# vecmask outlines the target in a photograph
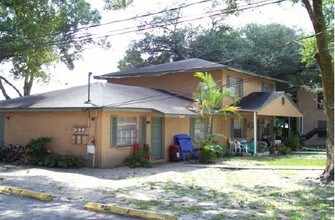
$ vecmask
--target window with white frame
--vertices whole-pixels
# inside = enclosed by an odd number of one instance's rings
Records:
[[[234,77],[228,76],[227,79],[227,88],[230,88],[232,90],[232,94],[236,96],[237,97],[242,97],[243,95],[243,81],[244,80],[240,79]]]
[[[138,129],[139,125],[138,118],[136,117],[117,117],[116,130],[116,145],[119,146],[130,146],[137,142],[138,142]]]

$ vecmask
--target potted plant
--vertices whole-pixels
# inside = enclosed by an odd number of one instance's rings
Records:
[[[264,148],[266,147],[260,146],[258,149],[259,154],[260,153],[264,153],[266,149]]]
[[[270,146],[269,151],[270,154],[275,154],[276,150],[276,146],[272,145],[274,146]]]

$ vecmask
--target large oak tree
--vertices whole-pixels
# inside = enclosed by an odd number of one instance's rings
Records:
[[[24,80],[23,95],[29,95],[35,80],[48,80],[48,73],[42,70],[44,66],[60,61],[66,64],[70,70],[74,68],[74,60],[78,58],[78,54],[83,50],[85,45],[95,43],[90,34],[85,27],[99,24],[100,18],[99,12],[91,7],[91,5],[85,0],[70,0],[66,1],[62,0],[1,0],[0,5],[0,64],[7,62],[12,64],[11,72],[15,79]],[[1,76],[0,79],[0,88],[6,99],[10,98],[2,82],[12,85],[9,80]],[[17,88],[16,90],[20,96],[22,95]]]
[[[327,147],[327,164],[323,173],[322,178],[327,181],[334,180],[334,66],[333,59],[330,52],[329,43],[329,32],[334,32],[333,25],[331,29],[331,27],[327,25],[327,17],[325,13],[329,6],[333,10],[334,1],[332,0],[325,1],[319,0],[301,0],[308,13],[314,29],[316,42],[316,52],[314,56],[319,66],[321,74],[322,82],[322,86],[324,97],[324,104],[327,114],[327,139],[326,143]]]

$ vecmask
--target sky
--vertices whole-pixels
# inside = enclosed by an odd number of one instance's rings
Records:
[[[75,69],[71,71],[63,64],[56,64],[48,68],[51,74],[51,79],[49,83],[37,83],[33,85],[32,94],[41,93],[53,90],[62,89],[87,84],[88,78],[88,73],[92,72],[94,76],[117,71],[117,63],[123,56],[125,51],[132,40],[136,40],[140,37],[138,33],[129,33],[129,34],[113,36],[108,38],[112,46],[107,50],[96,47],[87,49],[81,54],[82,58],[75,62]],[[305,8],[298,4],[293,4],[289,1],[278,4],[274,4],[250,10],[240,12],[239,16],[230,16],[225,19],[225,23],[236,28],[242,27],[249,23],[257,23],[262,24],[279,23],[291,27],[302,30],[307,33],[313,33],[312,26]],[[160,0],[134,0],[133,5],[124,10],[116,11],[109,11],[103,10],[104,3],[103,0],[88,0],[93,7],[101,11],[102,18],[101,23],[104,23],[121,19],[129,18],[137,15],[141,15],[154,12],[158,12],[165,9],[176,7],[176,3],[182,0],[176,0],[172,1],[168,0],[164,1]],[[121,22],[103,26],[92,30],[92,34],[99,34],[104,35],[110,31],[122,28],[135,26],[139,23],[132,21]],[[209,10],[209,5],[205,3],[187,7],[183,12],[183,16],[197,16]],[[204,27],[209,23],[206,18],[195,21]],[[198,2],[200,0],[186,0],[187,3]],[[21,83],[18,81],[14,83],[21,89]],[[223,8],[219,6],[217,9]],[[11,92],[9,94],[16,94]]]

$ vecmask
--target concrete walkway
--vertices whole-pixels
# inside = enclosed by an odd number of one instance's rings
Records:
[[[258,166],[254,166],[234,165],[230,165],[232,164],[227,165],[221,164],[223,165],[217,164],[212,165],[200,164],[187,164],[187,165],[192,167],[207,168],[217,168],[224,169],[243,170],[247,169],[254,170],[324,170],[324,167],[310,166],[268,166],[262,165]]]
[[[313,155],[313,154],[324,155],[322,154],[326,155],[326,152],[324,151],[291,151],[291,154],[304,154]]]

